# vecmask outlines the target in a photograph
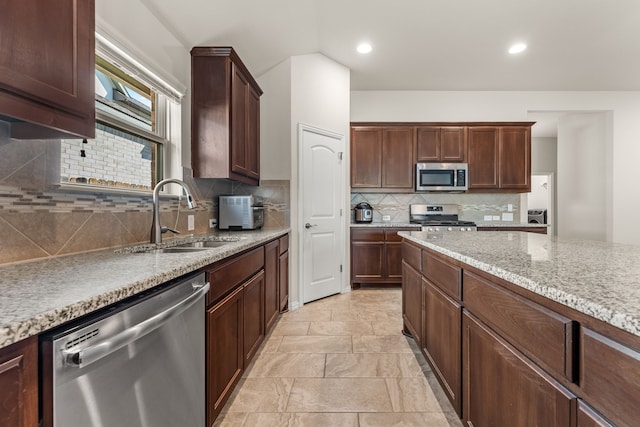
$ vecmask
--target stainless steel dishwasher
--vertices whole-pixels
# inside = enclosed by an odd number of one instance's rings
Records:
[[[203,273],[197,273],[167,283],[46,334],[41,339],[42,405],[42,425],[57,427],[146,427],[205,426],[205,316],[204,297],[209,288]]]

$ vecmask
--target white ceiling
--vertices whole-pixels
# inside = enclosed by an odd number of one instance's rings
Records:
[[[434,90],[605,91],[640,90],[640,0],[304,0],[141,0],[188,50],[193,46],[222,45],[234,47],[252,73],[257,77],[290,56],[319,52],[351,69],[351,90]],[[516,42],[524,42],[530,47],[522,54],[514,56],[507,53],[508,46]],[[361,40],[373,44],[373,52],[365,56],[357,53],[354,48]]]

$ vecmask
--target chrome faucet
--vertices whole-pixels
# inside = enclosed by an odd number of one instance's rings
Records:
[[[176,230],[172,230],[167,227],[163,227],[160,225],[159,210],[159,192],[164,185],[170,183],[174,183],[181,186],[186,196],[186,199],[189,209],[195,209],[196,204],[191,195],[188,186],[182,181],[177,179],[173,179],[165,179],[157,183],[153,191],[153,216],[150,241],[152,243],[162,243],[162,234],[168,231],[172,231],[174,233],[180,233]]]

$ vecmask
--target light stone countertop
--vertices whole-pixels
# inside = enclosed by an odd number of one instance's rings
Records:
[[[191,241],[208,240],[232,240],[222,247],[196,252],[174,253],[153,253],[104,250],[19,263],[0,265],[0,348],[50,329],[65,322],[86,314],[240,252],[290,232],[289,228],[250,231],[226,232],[220,231],[212,234],[188,236],[184,238],[168,240],[157,247],[166,247]],[[133,247],[141,251],[157,245],[142,245]]]
[[[400,236],[531,291],[640,337],[640,246],[595,241],[562,239],[542,234],[522,232],[487,231],[476,233],[456,233],[434,234],[423,232],[398,232]]]
[[[546,224],[524,223],[507,223],[485,222],[478,222],[475,224],[479,227],[506,227],[504,228],[513,227],[517,227],[521,228],[528,227],[550,227]]]
[[[418,224],[409,223],[387,222],[372,222],[370,223],[352,223],[349,225],[353,228],[410,228],[408,227],[419,229],[422,227]]]

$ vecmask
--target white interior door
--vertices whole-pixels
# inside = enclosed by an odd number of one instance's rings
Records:
[[[342,276],[344,229],[342,212],[345,188],[344,177],[344,163],[342,159],[344,150],[344,136],[301,124],[299,124],[299,140],[302,153],[302,162],[300,163],[301,191],[299,198],[302,205],[301,219],[302,257],[302,299],[304,303],[339,293],[342,288]]]

